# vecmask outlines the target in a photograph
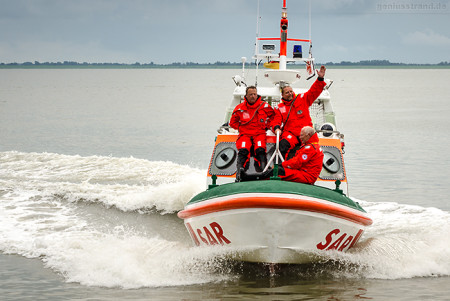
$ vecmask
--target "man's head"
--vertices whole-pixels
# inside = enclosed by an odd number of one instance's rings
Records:
[[[256,101],[258,97],[257,92],[257,90],[255,86],[248,86],[246,89],[246,94],[245,96],[249,104],[254,104]]]
[[[314,135],[315,131],[312,127],[308,126],[306,126],[302,128],[300,135],[300,140],[301,140],[303,144],[305,143]]]
[[[281,91],[281,95],[284,100],[291,101],[293,99],[294,95],[294,93],[292,87],[288,86],[284,86]]]

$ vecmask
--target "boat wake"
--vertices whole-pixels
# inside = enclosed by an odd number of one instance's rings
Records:
[[[233,280],[248,274],[266,276],[264,265],[238,263],[227,260],[227,254],[232,251],[220,247],[214,248],[193,247],[182,221],[175,216],[192,197],[204,189],[204,170],[171,162],[151,161],[141,159],[92,156],[88,157],[43,153],[0,152],[0,251],[6,254],[15,254],[29,258],[39,258],[46,266],[62,276],[68,282],[75,282],[90,286],[132,288],[185,285]],[[322,258],[314,264],[279,266],[277,274],[302,279],[321,277],[346,278],[396,279],[429,276],[450,276],[450,253],[449,249],[450,213],[436,208],[428,208],[391,202],[381,203],[356,200],[366,209],[374,221],[373,225],[367,228],[358,244],[346,253],[329,251],[319,254]]]
[[[146,210],[154,209],[162,213],[173,213],[182,209],[188,199],[200,191],[204,185],[204,172],[199,169],[166,161],[151,161],[133,158],[121,158],[94,156],[89,157],[71,156],[49,153],[36,153],[2,152],[0,156],[2,166],[1,177],[3,194],[23,192],[34,194],[40,197],[57,197],[69,202],[82,202],[100,203],[108,207],[114,206],[123,211]]]

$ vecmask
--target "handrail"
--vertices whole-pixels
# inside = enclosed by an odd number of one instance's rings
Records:
[[[277,166],[279,162],[278,159],[279,157],[283,163],[284,161],[284,159],[279,149],[279,131],[277,131],[276,148],[269,161],[263,171],[263,173],[267,171],[269,167],[272,163],[275,158],[275,163]]]
[[[334,134],[340,135],[340,132],[336,130],[316,130],[317,133],[327,133],[331,134],[336,133]]]

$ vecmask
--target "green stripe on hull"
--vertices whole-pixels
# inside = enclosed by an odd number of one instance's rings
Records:
[[[200,193],[190,200],[187,205],[188,205],[216,198],[237,194],[248,193],[266,193],[293,194],[302,195],[325,200],[353,208],[362,212],[366,212],[360,205],[349,198],[348,197],[330,189],[318,186],[286,181],[272,180],[265,180],[263,181],[254,181],[231,183],[221,185]]]

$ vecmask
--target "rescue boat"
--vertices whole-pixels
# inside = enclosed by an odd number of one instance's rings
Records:
[[[178,215],[184,222],[193,242],[197,246],[222,246],[228,249],[231,257],[236,260],[276,264],[281,263],[307,263],[322,257],[329,250],[346,251],[354,246],[361,237],[366,227],[372,225],[372,220],[361,206],[348,196],[348,184],[344,160],[344,135],[337,130],[335,114],[333,110],[329,90],[333,81],[326,79],[327,84],[321,94],[309,109],[314,127],[319,137],[319,143],[324,155],[322,172],[314,185],[282,181],[277,176],[278,151],[278,139],[271,130],[267,130],[267,151],[268,167],[274,169],[274,176],[269,179],[240,182],[236,182],[236,169],[237,149],[235,143],[239,133],[228,126],[233,108],[244,100],[246,86],[245,71],[245,58],[242,58],[242,76],[234,76],[235,87],[232,100],[226,111],[224,123],[218,130],[207,173],[207,189],[192,198]],[[303,62],[306,66],[306,79],[315,78],[314,59],[311,52],[312,46],[311,39],[287,39],[288,26],[286,0],[283,0],[282,15],[280,25],[281,33],[279,38],[260,38],[257,31],[255,52],[256,74],[255,84],[261,98],[275,108],[281,100],[280,88],[284,85],[292,85],[301,78],[302,71],[287,69],[287,63]],[[257,85],[258,66],[261,61],[267,61],[266,67],[272,69],[264,71],[264,76],[271,84],[267,86]],[[259,167],[251,156],[248,173],[257,173]],[[303,57],[300,43],[309,43],[309,54]],[[292,58],[287,56],[287,44],[295,42]],[[278,52],[274,44],[260,45],[261,41],[280,41]],[[293,88],[296,94],[306,93],[306,88]]]

